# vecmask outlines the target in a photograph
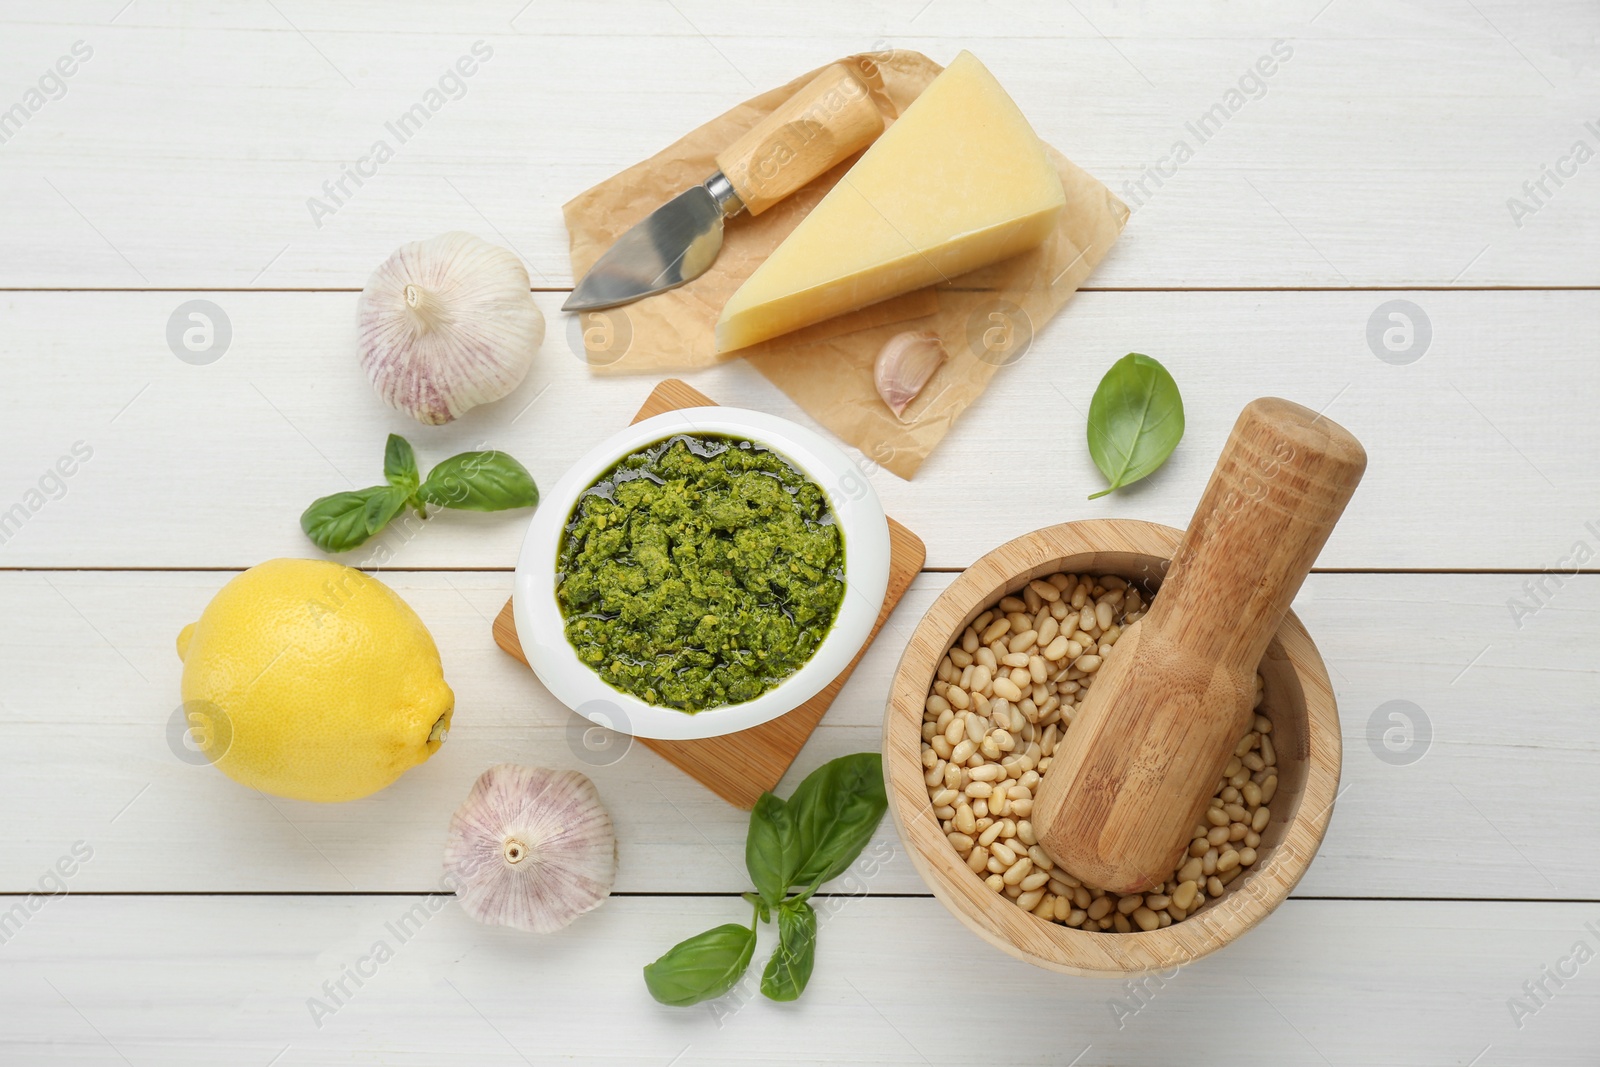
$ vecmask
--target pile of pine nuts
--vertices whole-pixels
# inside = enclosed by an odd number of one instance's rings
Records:
[[[953,848],[988,886],[1043,919],[1086,930],[1127,932],[1157,930],[1194,914],[1255,863],[1278,783],[1271,723],[1260,711],[1265,682],[1256,676],[1256,717],[1239,743],[1182,863],[1168,880],[1147,893],[1124,896],[1088,887],[1056,867],[1038,843],[1030,821],[1035,791],[1097,670],[1114,649],[1123,628],[1143,616],[1150,605],[1138,588],[1120,577],[1059,574],[1036,580],[979,615],[944,657],[925,703],[921,753],[933,813]]]

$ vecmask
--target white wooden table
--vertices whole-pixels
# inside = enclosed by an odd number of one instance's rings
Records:
[[[943,1063],[1588,1064],[1600,1053],[1600,636],[1600,429],[1600,220],[1600,11],[1587,2],[1309,0],[1281,5],[813,1],[722,5],[703,0],[327,5],[291,0],[235,5],[96,0],[0,9],[0,110],[23,102],[0,142],[0,508],[28,511],[0,546],[0,1063],[150,1064]],[[1365,483],[1295,605],[1328,660],[1343,714],[1345,787],[1322,851],[1295,895],[1254,934],[1144,990],[1032,970],[976,940],[927,894],[887,822],[873,847],[890,857],[866,884],[833,887],[810,990],[787,1006],[752,995],[680,1011],[650,1001],[638,969],[679,938],[742,915],[744,817],[639,746],[597,767],[570,741],[571,716],[489,640],[489,621],[508,595],[522,518],[450,515],[405,544],[384,574],[432,628],[458,699],[455,731],[436,758],[369,800],[327,807],[264,799],[168,747],[180,672],[172,641],[232,573],[273,556],[313,555],[295,520],[312,497],[375,480],[385,432],[407,432],[427,461],[487,441],[523,459],[544,484],[639,405],[652,381],[590,378],[556,309],[570,281],[560,204],[729,105],[835,56],[876,46],[917,48],[944,62],[968,46],[998,73],[1043,135],[1135,206],[1125,236],[1085,290],[970,412],[912,483],[874,476],[887,509],[927,539],[929,564],[801,757],[784,789],[827,758],[876,746],[886,685],[906,633],[956,570],[1010,536],[1065,518],[1124,515],[1183,525],[1236,411],[1251,396],[1279,394],[1325,410],[1364,439],[1372,458]],[[446,428],[422,429],[375,401],[354,359],[353,302],[369,271],[400,243],[459,227],[513,248],[527,261],[552,328],[534,372],[514,396]],[[436,892],[444,824],[481,769],[504,759],[587,770],[618,823],[622,858],[616,897],[560,935],[543,938],[475,925]],[[1184,388],[1189,434],[1166,468],[1144,485],[1097,501],[1080,416],[1102,368],[1130,349],[1162,358]],[[493,56],[354,194],[315,220],[308,204],[479,40]],[[192,299],[221,308],[232,338],[214,363],[184,363],[167,344],[168,318]],[[320,1027],[307,1006],[408,912],[428,918]],[[737,363],[692,379],[709,395],[805,420],[791,402]],[[48,472],[75,448],[93,453],[58,483]],[[1204,142],[1187,125],[1221,101]],[[1281,41],[1271,77],[1246,76]]]

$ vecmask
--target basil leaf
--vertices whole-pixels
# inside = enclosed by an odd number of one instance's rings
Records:
[[[789,884],[811,890],[842,873],[868,843],[887,808],[880,755],[874,751],[840,757],[813,771],[797,788],[787,803],[796,828],[797,862]]]
[[[515,459],[499,451],[474,451],[459,454],[442,461],[434,467],[420,487],[419,494],[423,501],[449,508],[487,512],[535,506],[540,496],[531,474]]]
[[[389,484],[397,488],[404,488],[408,494],[416,490],[420,483],[420,474],[413,448],[406,439],[396,434],[390,434],[387,440],[384,464],[384,476]]]
[[[760,989],[763,994],[774,1001],[794,1001],[804,991],[813,970],[817,930],[817,915],[809,904],[798,898],[792,898],[781,905],[778,912],[779,942],[763,973]]]
[[[746,843],[746,862],[748,871],[764,905],[770,907],[777,906],[785,897],[799,863],[797,830],[791,810],[782,799],[769,792],[764,792],[752,809]]]
[[[677,944],[657,960],[643,968],[645,982],[652,996],[660,1003],[676,1006],[687,1006],[723,995],[734,986],[749,966],[757,942],[754,928],[731,923],[711,929]]]
[[[339,553],[358,547],[387,522],[404,503],[406,494],[389,486],[380,486],[362,490],[337,493],[317,499],[301,515],[301,527],[311,541],[326,552]],[[382,517],[377,526],[371,525],[371,520]]]
[[[1111,484],[1088,498],[1094,499],[1146,477],[1162,465],[1175,448],[1184,433],[1184,410],[1178,387],[1169,372],[1156,359],[1132,352],[1116,362],[1103,377],[1092,398],[1088,418],[1087,433],[1090,456]]]
[[[404,487],[387,486],[374,488],[364,491],[369,494],[365,511],[365,518],[368,535],[376,535],[403,508],[411,490]]]

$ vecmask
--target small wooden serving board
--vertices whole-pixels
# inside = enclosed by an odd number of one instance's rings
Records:
[[[817,695],[783,716],[748,730],[700,740],[678,741],[638,739],[645,745],[731,803],[749,810],[764,791],[773,791],[837,695],[922,566],[927,552],[920,538],[891,517],[889,524],[891,551],[890,575],[884,603],[864,646],[843,672]],[[668,379],[658,384],[632,421],[635,422],[676,409],[714,405],[713,401],[680,380]],[[526,664],[516,629],[510,599],[492,624],[495,642],[506,652]]]

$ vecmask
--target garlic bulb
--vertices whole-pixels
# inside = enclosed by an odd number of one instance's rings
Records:
[[[373,273],[358,303],[358,336],[362,364],[377,393],[386,403],[426,424],[444,424],[475,406],[505,397],[523,380],[544,337],[544,318],[532,298],[527,272],[514,254],[465,232],[454,232],[402,246]]]
[[[911,331],[897,334],[885,343],[876,360],[874,374],[877,391],[896,416],[900,417],[948,355],[936,333]]]
[[[611,891],[616,871],[616,848],[612,823],[592,782],[581,773],[501,764],[482,773],[465,802],[452,818],[445,856],[446,875],[465,911],[478,921],[542,933],[557,931],[601,904]]]

